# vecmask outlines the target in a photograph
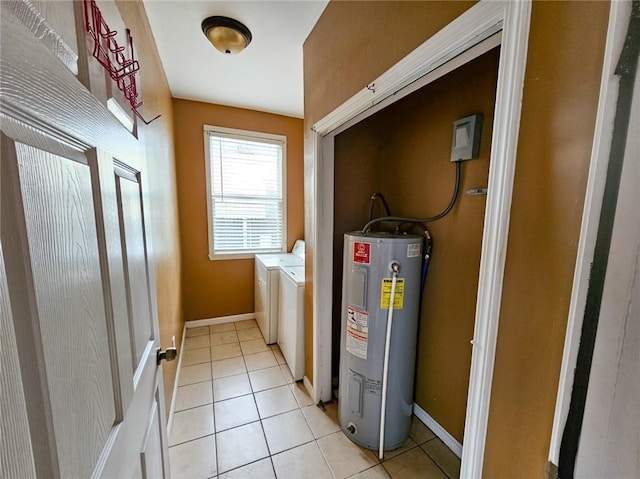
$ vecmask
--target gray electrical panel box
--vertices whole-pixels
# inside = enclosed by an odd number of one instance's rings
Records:
[[[452,162],[463,161],[478,158],[483,119],[482,114],[475,114],[453,122],[453,133],[451,159]]]

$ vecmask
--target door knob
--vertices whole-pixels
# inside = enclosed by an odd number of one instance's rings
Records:
[[[174,360],[177,356],[177,349],[175,343],[175,335],[172,338],[172,346],[163,351],[159,347],[157,350],[157,364],[159,365],[162,360],[170,361]]]

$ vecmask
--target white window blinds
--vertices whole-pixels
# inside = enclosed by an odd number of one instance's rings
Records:
[[[283,185],[284,137],[262,136],[258,133],[236,131],[232,133],[213,130],[205,130],[205,139],[208,143],[208,178],[210,197],[209,211],[210,215],[210,257],[216,258],[246,256],[254,253],[267,252],[280,252],[285,250],[285,225]]]

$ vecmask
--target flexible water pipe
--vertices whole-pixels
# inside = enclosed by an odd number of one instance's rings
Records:
[[[397,261],[394,261],[389,265],[392,272],[392,280],[387,321],[386,330],[386,334],[385,349],[383,371],[380,425],[379,458],[382,461],[384,452],[384,441],[385,425],[386,407],[387,385],[391,334],[393,318],[396,285],[398,273],[399,273],[400,265]]]
[[[446,216],[451,210],[455,204],[459,191],[461,177],[460,162],[456,162],[456,175],[453,194],[449,203],[445,209],[440,213],[434,216],[423,218],[414,218],[390,216],[376,218],[369,221],[362,229],[363,234],[368,234],[372,226],[377,223],[386,221],[389,222],[400,222],[427,223],[436,221]]]

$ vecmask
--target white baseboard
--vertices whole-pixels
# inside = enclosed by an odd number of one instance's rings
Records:
[[[195,320],[185,321],[186,328],[192,328],[224,323],[247,320],[255,319],[255,313],[244,313],[242,314],[212,318]]]
[[[171,402],[170,406],[170,410],[169,417],[167,423],[167,432],[169,439],[171,436],[172,427],[173,425],[174,411],[178,388],[180,372],[181,371],[182,353],[184,349],[184,341],[185,343],[187,325],[185,321],[183,329],[182,339],[179,351],[178,361]]]
[[[304,375],[303,380],[303,384],[305,387],[310,397],[314,399],[315,402],[314,389],[312,383],[306,375]]]
[[[452,451],[460,458],[462,457],[462,445],[450,434],[434,419],[414,402],[413,409],[415,416],[434,432],[435,435]]]

